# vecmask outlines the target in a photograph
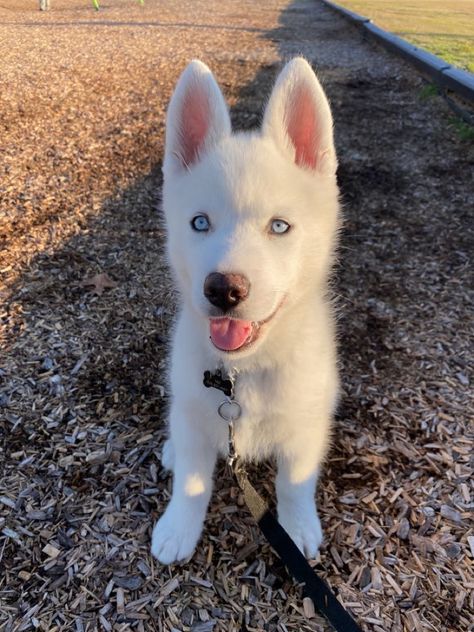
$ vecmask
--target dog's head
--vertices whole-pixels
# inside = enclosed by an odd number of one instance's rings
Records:
[[[266,340],[278,320],[325,283],[337,232],[338,195],[335,175],[336,163],[330,108],[322,88],[308,63],[299,57],[289,62],[278,77],[265,111],[260,132],[232,134],[228,110],[221,92],[210,70],[200,61],[192,61],[180,78],[170,103],[167,116],[163,202],[168,230],[168,252],[183,298],[201,324],[205,322],[212,347],[223,353],[241,356],[249,355]]]

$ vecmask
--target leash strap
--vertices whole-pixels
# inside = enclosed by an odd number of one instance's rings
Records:
[[[267,503],[255,489],[250,482],[243,466],[237,461],[233,469],[248,508],[265,537],[286,567],[291,576],[299,583],[303,584],[303,591],[304,595],[311,598],[316,609],[321,613],[337,632],[362,632],[360,627],[344,608],[325,581],[317,575],[294,542],[269,509]]]
[[[244,496],[247,506],[267,540],[286,567],[290,574],[298,583],[302,583],[304,595],[310,597],[315,607],[327,620],[337,632],[363,632],[337,599],[327,583],[316,574],[294,542],[269,509],[266,502],[249,481],[245,467],[239,459],[235,449],[234,434],[234,423],[240,418],[242,411],[240,404],[235,400],[235,373],[228,375],[221,368],[213,372],[205,371],[203,381],[205,387],[219,389],[227,398],[218,406],[218,415],[228,423],[228,465],[235,476]]]

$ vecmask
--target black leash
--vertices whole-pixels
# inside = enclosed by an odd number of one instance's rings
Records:
[[[266,502],[249,481],[245,467],[236,454],[234,440],[234,422],[240,417],[241,411],[240,405],[234,400],[234,381],[231,377],[223,375],[222,371],[217,370],[214,374],[206,370],[203,382],[205,386],[215,388],[222,391],[228,398],[219,407],[218,411],[221,418],[227,421],[229,430],[228,444],[229,450],[228,463],[237,481],[242,492],[247,506],[265,537],[285,566],[292,577],[299,583],[303,584],[303,593],[312,600],[315,608],[321,613],[337,632],[363,632],[358,625],[337,599],[327,583],[317,575],[297,546],[270,510]]]
[[[304,595],[311,598],[315,607],[327,620],[337,632],[361,632],[361,629],[355,621],[337,599],[327,583],[317,575],[297,546],[269,509],[265,501],[250,483],[245,470],[238,460],[233,469],[248,508],[255,519],[265,537],[286,567],[289,573],[298,583],[302,583]]]

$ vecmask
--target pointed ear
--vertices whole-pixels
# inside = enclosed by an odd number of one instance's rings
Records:
[[[165,173],[178,172],[189,168],[199,160],[200,156],[206,152],[224,136],[231,134],[231,125],[228,110],[222,94],[209,68],[202,62],[194,60],[186,68],[179,79],[167,110],[165,156],[163,169]]]
[[[288,152],[293,161],[299,166],[326,175],[334,174],[337,166],[333,137],[331,112],[324,92],[309,64],[302,58],[294,58],[284,68],[278,77],[265,111],[262,129],[263,135],[272,135],[278,145]]]

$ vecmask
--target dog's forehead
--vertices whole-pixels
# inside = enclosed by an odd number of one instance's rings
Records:
[[[251,134],[247,132],[230,136],[220,141],[216,147],[202,155],[197,163],[188,171],[175,177],[170,175],[165,178],[164,205],[171,204],[169,208],[186,209],[192,213],[199,211],[211,213],[237,215],[258,222],[273,216],[287,217],[296,212],[299,214],[312,207],[318,187],[313,175],[306,173],[295,165],[276,145],[272,140],[256,132]]]
[[[222,195],[235,211],[244,213],[249,211],[253,214],[266,214],[268,210],[280,205],[284,206],[290,202],[294,194],[294,183],[289,175],[292,165],[288,168],[288,161],[278,153],[272,144],[260,137],[246,134],[233,136],[220,144],[209,158],[207,173],[214,186],[218,183]]]

